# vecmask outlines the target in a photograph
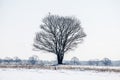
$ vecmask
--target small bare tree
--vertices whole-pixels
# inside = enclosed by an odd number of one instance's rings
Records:
[[[16,56],[17,57],[13,57],[15,58],[13,59],[16,65],[20,64],[21,63],[21,59],[20,58]]]
[[[34,47],[40,50],[42,50],[53,53],[57,55],[57,58],[58,64],[62,64],[63,59],[64,57],[64,53],[65,53],[71,49],[73,49],[77,44],[81,42],[86,35],[83,31],[83,28],[81,28],[81,25],[79,20],[74,17],[64,17],[56,15],[53,15],[49,14],[49,15],[44,18],[43,18],[42,22],[44,23],[40,25],[41,31],[37,33],[34,41]]]
[[[39,59],[37,55],[34,55],[30,57],[29,58],[28,60],[29,64],[34,65],[38,62]]]
[[[75,65],[80,65],[79,59],[77,57],[73,57],[71,60],[71,63]]]
[[[101,62],[106,66],[110,66],[112,64],[110,59],[108,58],[104,58]]]

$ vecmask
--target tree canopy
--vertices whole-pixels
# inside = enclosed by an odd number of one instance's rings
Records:
[[[34,41],[34,47],[40,50],[42,50],[53,53],[57,55],[58,63],[58,64],[62,64],[63,56],[64,58],[64,53],[65,53],[70,50],[74,48],[75,46],[76,48],[76,45],[82,41],[83,41],[83,37],[87,36],[86,35],[83,31],[83,27],[82,29],[80,21],[77,18],[73,17],[65,17],[57,15],[53,15],[49,14],[49,15],[44,18],[43,18],[42,22],[44,23],[40,25],[40,27],[41,31],[37,33]]]

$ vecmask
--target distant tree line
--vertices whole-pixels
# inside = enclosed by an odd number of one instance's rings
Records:
[[[90,65],[100,66],[100,65],[104,66],[102,65],[107,66],[112,66],[112,61],[108,58],[104,58],[101,60],[97,59],[93,60],[89,60],[88,63]]]
[[[24,60],[19,58],[20,57],[15,57],[13,58],[7,57],[3,59],[0,59],[0,65],[17,65],[15,66],[20,65],[37,65],[41,66],[48,65],[56,65],[57,63],[57,61],[47,61],[43,60],[45,61],[39,59],[39,57],[35,55],[34,55],[30,57],[29,58]],[[73,58],[70,59],[72,60],[64,60],[63,63],[65,65],[81,65],[96,66],[120,66],[120,61],[113,61],[108,58],[104,58],[101,60],[97,59],[86,61],[80,61],[77,57],[73,57]]]

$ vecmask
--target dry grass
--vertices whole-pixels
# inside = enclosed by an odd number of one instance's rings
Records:
[[[84,66],[76,66],[66,65],[52,66],[47,66],[33,65],[0,65],[0,68],[20,68],[33,69],[37,68],[40,69],[44,69],[57,70],[63,69],[68,70],[75,70],[86,71],[84,70],[88,71],[89,70],[101,72],[120,72],[120,68],[116,68],[102,67],[104,68],[100,67],[96,67]]]

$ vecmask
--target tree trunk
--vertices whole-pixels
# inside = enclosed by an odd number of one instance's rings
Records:
[[[62,64],[63,59],[63,55],[59,55],[58,53],[57,58],[58,64]]]

